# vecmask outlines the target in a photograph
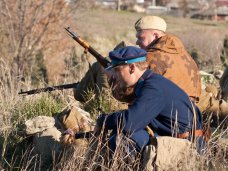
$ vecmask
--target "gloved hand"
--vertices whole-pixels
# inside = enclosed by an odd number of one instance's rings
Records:
[[[60,139],[60,142],[65,145],[70,145],[74,142],[75,138],[75,134],[73,130],[69,128],[70,129],[68,129],[65,131],[63,133]]]

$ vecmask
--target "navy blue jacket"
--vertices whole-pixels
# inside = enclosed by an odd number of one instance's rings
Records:
[[[152,72],[151,70],[146,70],[138,82],[135,91],[136,98],[132,105],[126,110],[115,112],[107,116],[105,124],[105,129],[111,129],[116,130],[121,120],[123,128],[123,133],[128,134],[142,130],[148,125],[152,128],[152,129],[157,135],[166,136],[174,136],[177,134],[183,133],[187,131],[191,131],[193,121],[193,112],[196,111],[197,121],[197,129],[202,129],[202,117],[200,112],[196,106],[190,100],[187,94],[180,88],[175,84],[162,76]]]

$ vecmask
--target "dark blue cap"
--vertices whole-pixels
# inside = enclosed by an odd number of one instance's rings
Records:
[[[146,56],[147,52],[145,50],[132,46],[126,46],[128,47],[121,48],[110,52],[109,55],[109,56],[111,60],[111,65],[105,69],[111,69],[119,65],[126,64],[130,64],[132,63],[146,61]]]

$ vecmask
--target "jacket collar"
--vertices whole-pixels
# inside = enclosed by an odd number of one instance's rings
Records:
[[[147,69],[143,74],[139,80],[138,81],[134,91],[136,98],[138,96],[141,90],[141,89],[143,86],[145,80],[151,77],[153,72],[152,71],[152,70]]]

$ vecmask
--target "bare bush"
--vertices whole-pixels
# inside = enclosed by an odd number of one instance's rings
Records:
[[[24,72],[31,72],[31,65],[35,65],[34,62],[34,58],[40,51],[44,51],[50,44],[55,41],[58,36],[55,33],[55,29],[58,25],[60,23],[66,20],[69,16],[70,11],[67,4],[65,0],[52,0],[48,1],[42,0],[43,1],[34,0],[23,0],[19,1],[13,0],[4,0],[0,2],[0,24],[0,28],[4,41],[0,48],[4,55],[4,58],[8,60],[13,67],[14,70],[18,76]]]

